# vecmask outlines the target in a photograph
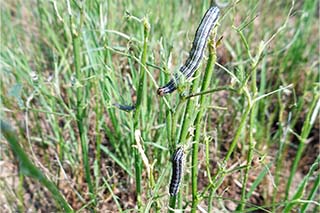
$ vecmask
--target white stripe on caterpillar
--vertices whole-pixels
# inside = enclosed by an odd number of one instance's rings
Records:
[[[183,171],[183,164],[184,152],[182,147],[179,147],[174,153],[172,159],[172,173],[171,180],[170,184],[169,191],[170,196],[174,196],[178,193],[182,175]]]
[[[196,31],[195,37],[188,57],[184,65],[180,67],[180,71],[182,75],[184,75],[186,79],[190,78],[198,68],[203,57],[205,46],[206,48],[207,41],[213,27],[216,23],[218,19],[219,15],[219,7],[210,7],[207,11],[203,17]],[[157,90],[158,95],[163,96],[166,94],[171,93],[176,90],[177,84],[180,77],[178,74],[175,74],[174,79],[171,79],[165,86],[161,87]]]

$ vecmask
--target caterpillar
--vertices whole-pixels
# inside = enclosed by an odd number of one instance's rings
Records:
[[[182,147],[179,147],[174,153],[172,159],[172,174],[170,183],[169,192],[170,196],[174,196],[178,193],[182,175],[183,171],[183,164],[184,152]]]
[[[210,7],[207,11],[203,17],[196,31],[191,50],[187,59],[184,65],[180,67],[180,71],[183,76],[187,79],[191,77],[198,68],[203,57],[205,46],[206,48],[207,41],[213,27],[216,23],[218,19],[219,15],[219,7]],[[163,96],[176,90],[178,81],[180,77],[178,74],[175,74],[174,78],[169,81],[165,86],[161,87],[157,90],[158,95]]]
[[[135,110],[136,106],[134,105],[124,105],[117,103],[113,103],[113,107],[114,106],[119,109],[125,111],[129,111],[127,112],[134,110]]]

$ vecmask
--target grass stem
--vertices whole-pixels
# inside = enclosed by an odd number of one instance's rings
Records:
[[[89,190],[91,199],[92,199],[95,206],[95,196],[94,189],[91,178],[90,169],[90,165],[88,157],[88,144],[86,128],[85,129],[86,123],[86,113],[84,103],[85,98],[84,87],[80,84],[84,83],[83,81],[84,77],[81,71],[81,54],[80,56],[81,48],[81,44],[80,29],[76,29],[74,19],[69,7],[70,30],[72,37],[72,42],[74,58],[75,74],[79,85],[76,85],[76,94],[77,102],[76,115],[76,119],[80,137],[83,164],[84,168],[85,175]]]
[[[192,166],[191,164],[192,170],[192,212],[196,212],[198,203],[198,190],[197,186],[198,177],[198,154],[200,135],[202,123],[203,116],[206,108],[205,105],[206,97],[203,95],[200,96],[199,105],[199,111],[196,118],[195,123],[195,133],[193,141],[194,141],[192,149]],[[216,60],[216,55],[213,38],[212,40],[211,38],[208,43],[209,49],[209,56],[205,72],[204,77],[201,88],[201,91],[205,91],[209,87],[213,73],[214,69],[214,65]]]
[[[140,121],[142,113],[140,112],[147,109],[143,108],[145,107],[145,103],[146,83],[146,72],[145,68],[147,57],[147,47],[150,27],[149,24],[146,19],[144,19],[143,26],[144,34],[143,51],[141,57],[141,65],[139,71],[139,82],[137,94],[136,109],[133,116],[134,118],[134,127],[133,135],[136,130],[137,130],[143,127],[143,123],[142,121],[144,118]],[[139,209],[141,208],[142,202],[141,198],[142,186],[142,164],[140,156],[138,151],[135,148],[134,153],[134,154],[136,184],[137,204]],[[133,139],[132,144],[135,144],[134,136]]]

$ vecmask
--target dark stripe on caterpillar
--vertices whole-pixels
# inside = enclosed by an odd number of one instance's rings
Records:
[[[203,17],[196,31],[195,37],[188,57],[184,65],[180,67],[180,71],[183,76],[187,79],[191,77],[198,68],[203,57],[205,46],[206,48],[207,41],[213,27],[216,23],[218,19],[219,15],[219,7],[210,7],[207,11]],[[178,82],[180,77],[179,74],[175,74],[174,79],[171,79],[165,86],[161,87],[157,90],[158,95],[163,96],[166,94],[171,93],[176,90]]]

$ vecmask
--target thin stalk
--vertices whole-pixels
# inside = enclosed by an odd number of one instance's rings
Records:
[[[95,169],[95,174],[96,178],[95,183],[96,190],[99,186],[100,182],[100,169],[101,151],[101,147],[102,135],[100,134],[101,122],[101,118],[103,117],[102,112],[103,107],[100,105],[101,103],[99,96],[96,96],[96,106],[95,110],[96,114],[96,153],[94,165]],[[98,84],[95,84],[96,88],[95,90],[98,91]]]
[[[300,144],[299,144],[295,159],[292,166],[286,188],[286,195],[285,199],[288,200],[289,196],[289,193],[293,179],[294,176],[303,153],[305,146],[306,140],[310,132],[315,121],[320,108],[320,94],[317,92],[313,97],[312,103],[311,103],[308,114],[307,113],[306,119],[303,126],[301,135],[299,138]]]
[[[166,118],[166,129],[167,137],[167,141],[171,142],[172,138],[171,134],[172,132],[171,127],[172,129],[172,114],[171,110],[168,110]],[[172,152],[171,154],[173,153],[172,149],[170,149],[170,152]]]
[[[134,129],[132,134],[134,134],[135,130],[142,128],[142,122],[140,121],[142,108],[144,110],[146,109],[143,107],[143,103],[147,100],[144,100],[145,96],[144,94],[144,90],[146,90],[146,79],[145,81],[146,75],[145,71],[146,72],[145,68],[147,56],[147,47],[150,27],[149,24],[145,18],[144,21],[144,37],[143,50],[141,58],[141,63],[139,77],[139,82],[137,94],[136,109],[134,112],[134,123],[133,127]],[[142,203],[141,198],[142,186],[141,182],[142,178],[142,164],[141,159],[139,153],[137,149],[134,149],[135,175],[136,181],[136,185],[137,201],[138,207],[140,210]],[[132,138],[132,144],[135,144],[134,135]]]
[[[182,126],[180,133],[179,141],[181,144],[185,144],[188,132],[188,128],[190,127],[191,120],[193,116],[195,104],[195,100],[191,99],[188,99],[187,102],[186,108],[183,119]],[[194,94],[197,90],[199,87],[200,79],[202,78],[198,77],[197,78],[196,77],[192,83],[192,86],[190,90],[190,94]],[[199,68],[195,73],[195,74],[193,75],[198,76],[199,72]]]
[[[205,153],[206,163],[206,168],[209,182],[212,183],[211,171],[210,166],[210,149],[209,144],[210,146],[209,141],[210,143],[209,139],[206,139],[205,142],[206,147],[205,151],[206,155]]]
[[[176,138],[177,140],[176,130],[177,128],[178,118],[185,102],[185,101],[181,99],[178,104],[174,112],[172,112],[171,133],[171,142],[170,146],[171,154],[173,154],[176,148],[177,143]]]
[[[245,171],[245,175],[243,180],[242,187],[241,196],[240,211],[244,211],[246,200],[246,187],[249,176],[249,172],[251,168],[251,166],[253,155],[253,150],[255,147],[253,132],[254,126],[255,128],[256,114],[257,114],[256,105],[253,103],[251,108],[250,115],[249,139],[249,148],[247,158],[247,163]],[[257,85],[256,83],[257,73],[256,66],[257,68],[258,58],[257,60],[253,60],[252,67],[251,90],[253,94],[252,95],[253,99],[255,99],[258,93]],[[251,57],[249,49],[247,51],[250,57]],[[242,31],[240,34],[242,35]]]
[[[176,212],[174,210],[175,208],[177,196],[170,196],[169,203],[169,213],[171,213]]]
[[[234,138],[232,141],[226,156],[224,160],[224,162],[227,162],[231,156],[235,148],[242,131],[246,123],[247,118],[251,109],[252,104],[251,101],[251,97],[249,93],[249,92],[246,87],[242,89],[243,90],[247,99],[248,103],[246,107],[245,106],[246,110],[242,116],[240,122],[239,126],[237,130]]]
[[[183,195],[181,189],[178,194],[177,210],[178,209],[180,210],[183,209],[182,202],[183,204]],[[184,179],[183,177],[180,184],[182,185]]]
[[[186,99],[187,99],[198,96],[212,93],[224,90],[232,92],[237,92],[237,90],[231,87],[227,86],[223,87],[220,87],[212,89],[207,90],[202,92],[197,93],[193,93],[187,96]]]
[[[141,63],[140,70],[142,69],[144,70],[143,77],[143,87],[141,93],[142,91],[142,99],[143,101],[141,102],[142,106],[141,108],[144,109],[140,112],[141,120],[141,130],[146,129],[147,118],[146,113],[147,115],[147,100],[148,102],[147,95],[147,91],[148,93],[147,86],[147,76],[145,72],[146,72],[147,56],[148,39],[149,35],[150,27],[149,22],[148,24],[146,17],[144,20],[144,35],[143,52],[141,58]],[[146,133],[145,131],[142,131],[142,136],[145,137]]]
[[[197,192],[198,192],[197,186],[198,166],[198,157],[199,141],[200,137],[201,127],[203,115],[205,111],[205,103],[206,99],[204,95],[201,95],[200,98],[199,102],[200,108],[195,121],[195,132],[193,148],[192,155],[192,208],[191,212],[196,212],[198,203],[198,196]],[[209,58],[207,63],[206,70],[204,75],[204,79],[202,83],[201,91],[205,91],[209,87],[212,76],[214,69],[214,65],[216,60],[216,56],[213,39],[210,39],[208,43],[209,49]]]
[[[150,171],[149,183],[151,190],[154,190],[156,188],[156,184],[155,179],[153,173],[154,175],[154,171],[153,166],[151,166]],[[153,206],[154,207],[154,211],[156,212],[160,212],[161,206],[160,201],[157,199],[155,199]]]
[[[214,190],[211,190],[209,195],[208,202],[208,212],[213,212],[212,207],[214,195],[214,193],[215,195]]]
[[[253,131],[255,123],[255,114],[256,116],[255,109],[256,109],[255,104],[254,104],[250,113],[250,118],[249,137],[249,148],[247,158],[247,163],[245,171],[245,175],[242,183],[241,200],[240,207],[240,211],[243,211],[245,206],[246,200],[246,187],[249,176],[249,172],[251,168],[251,166],[253,155],[253,150],[255,145],[254,142],[253,135]]]
[[[210,162],[210,154],[209,149],[210,151],[209,147],[210,143],[209,145],[209,141],[207,138],[206,143],[206,163],[207,173],[210,184],[212,184],[213,183],[211,175]],[[212,212],[212,206],[214,194],[214,190],[210,190],[209,196],[208,199],[208,212]]]
[[[85,122],[84,95],[84,91],[82,86],[77,85],[76,90],[77,105],[76,116],[77,124],[80,136],[83,163],[86,180],[87,181],[91,199],[93,199],[95,205],[95,199],[94,186],[93,188],[90,172],[90,165],[88,157],[88,148],[86,130],[85,126],[86,126]],[[68,5],[69,11],[70,25],[70,29],[72,37],[73,52],[74,56],[74,61],[76,76],[78,82],[83,83],[84,78],[81,72],[81,58],[80,54],[81,50],[81,42],[79,33],[81,29],[75,29],[75,25],[73,17],[71,13],[70,5]]]
[[[64,153],[65,145],[61,132],[61,128],[59,126],[57,122],[57,120],[54,115],[51,115],[52,119],[51,122],[53,126],[53,132],[54,132],[56,137],[58,140],[57,147],[57,151],[59,158],[59,159],[62,163],[64,158]],[[60,167],[58,167],[57,172],[58,175],[59,173],[59,177],[62,177],[62,172]],[[51,105],[52,109],[54,109],[54,104]],[[57,184],[59,187],[59,182],[60,180],[58,179]]]
[[[26,212],[24,205],[24,197],[23,199],[24,191],[23,183],[24,181],[24,175],[21,173],[19,173],[19,180],[17,193],[18,201],[18,208],[19,212]],[[0,132],[1,134],[1,129]]]

